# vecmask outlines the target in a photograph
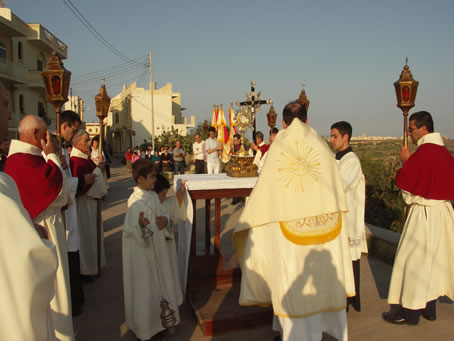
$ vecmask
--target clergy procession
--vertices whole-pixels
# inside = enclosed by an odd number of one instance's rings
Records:
[[[271,120],[269,140],[258,130],[248,152],[244,145],[244,133],[253,118],[250,111],[231,112],[230,120],[240,128],[224,140],[225,126],[213,124],[219,119],[214,115],[204,142],[200,133],[194,133],[192,175],[175,171],[172,187],[168,174],[149,158],[139,158],[130,164],[129,176],[134,183],[121,230],[121,274],[114,280],[123,287],[112,299],[124,303],[124,325],[137,340],[172,340],[182,320],[180,310],[184,302],[190,301],[199,319],[204,308],[197,308],[197,292],[209,293],[214,289],[198,284],[210,271],[208,261],[200,270],[196,239],[195,204],[197,198],[206,198],[206,214],[210,214],[210,196],[202,197],[198,190],[235,182],[230,193],[239,193],[240,181],[255,179],[249,193],[233,197],[232,206],[242,203],[231,237],[241,275],[238,279],[239,292],[234,304],[240,309],[253,306],[270,307],[273,317],[268,326],[272,340],[294,341],[299,340],[320,341],[330,337],[340,341],[347,341],[356,324],[349,324],[350,309],[362,314],[365,308],[361,301],[361,257],[368,252],[365,218],[366,182],[360,160],[351,146],[353,125],[345,120],[330,125],[329,145],[309,123],[308,102],[304,88],[298,99],[284,106],[281,117],[282,129],[275,128],[277,113]],[[84,315],[88,284],[98,282],[110,265],[106,256],[105,233],[101,209],[109,187],[106,171],[106,154],[102,150],[102,137],[91,139],[78,113],[68,110],[59,115],[59,128],[53,133],[42,118],[34,114],[25,115],[18,125],[18,138],[11,140],[1,178],[2,226],[5,231],[2,241],[2,275],[0,281],[3,306],[1,317],[0,340],[82,340],[72,318]],[[454,157],[446,148],[440,134],[434,131],[434,119],[427,110],[410,114],[408,135],[417,148],[413,153],[405,141],[399,154],[401,166],[396,175],[395,182],[406,204],[406,221],[396,252],[387,299],[391,308],[380,316],[386,324],[417,326],[422,318],[432,322],[437,320],[437,300],[443,296],[454,299],[454,214],[452,202],[454,198]],[[213,230],[214,255],[210,251],[210,239],[206,256],[222,263],[214,272],[215,288],[223,289],[217,282],[226,279],[220,249],[219,230]],[[9,102],[4,84],[0,82],[0,139],[8,138]],[[176,146],[178,158],[185,155],[179,140]],[[253,99],[249,108],[258,109]],[[168,197],[169,190],[176,194]]]

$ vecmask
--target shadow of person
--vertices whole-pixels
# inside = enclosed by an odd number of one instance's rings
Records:
[[[345,308],[345,302],[346,292],[344,284],[339,280],[336,268],[333,263],[329,250],[321,249],[313,249],[307,254],[302,272],[291,285],[283,297],[282,302],[282,307],[285,311],[284,314],[292,318],[280,318],[281,325],[283,329],[284,336],[283,340],[322,340],[322,331],[342,341],[347,335],[347,330]],[[302,312],[302,314],[295,314],[295,312]],[[307,335],[305,339],[303,335]]]

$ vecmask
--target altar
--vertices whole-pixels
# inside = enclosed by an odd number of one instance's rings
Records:
[[[178,255],[180,278],[184,293],[188,286],[206,284],[214,280],[216,284],[224,282],[231,282],[234,276],[239,274],[237,269],[223,269],[223,256],[220,250],[221,216],[221,198],[245,197],[250,194],[257,181],[257,177],[234,178],[223,174],[193,174],[175,175],[174,180],[174,188],[181,180],[186,180],[186,193],[187,215],[188,219],[177,227],[178,235]],[[204,248],[197,250],[196,246],[197,216],[197,200],[205,200]],[[213,252],[211,252],[211,203],[214,198],[214,235]]]

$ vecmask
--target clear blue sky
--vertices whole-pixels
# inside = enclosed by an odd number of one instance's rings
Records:
[[[403,115],[396,105],[393,82],[397,80],[407,57],[414,77],[420,84],[414,110],[427,110],[433,114],[436,130],[453,138],[454,116],[450,100],[454,94],[454,0],[375,1],[364,0],[348,1],[279,1],[153,0],[114,1],[110,0],[71,0],[98,31],[113,45],[124,54],[133,59],[153,53],[153,80],[160,86],[172,81],[175,91],[181,92],[184,115],[195,115],[197,121],[209,120],[213,104],[223,104],[226,109],[231,102],[243,100],[250,87],[250,81],[255,79],[257,91],[262,91],[262,98],[272,98],[280,118],[283,106],[289,101],[297,98],[304,82],[310,102],[309,123],[322,135],[329,135],[329,126],[335,121],[346,120],[353,124],[354,135],[366,134],[370,135],[401,136]],[[73,77],[124,63],[121,59],[101,45],[64,5],[63,0],[5,0],[5,5],[26,22],[42,24],[70,47],[65,66],[72,71]],[[105,79],[110,97],[120,93],[122,83],[142,79],[141,86],[150,79],[138,68],[112,77],[112,73]],[[88,118],[94,118],[92,98],[99,88],[100,82],[85,84],[73,81],[74,94],[80,94],[91,109]],[[268,134],[265,115],[270,106],[264,106],[258,117],[258,128]]]

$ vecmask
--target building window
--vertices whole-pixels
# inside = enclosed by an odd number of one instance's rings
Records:
[[[0,64],[6,64],[6,47],[1,41],[0,44]]]
[[[119,124],[119,114],[117,111],[115,114],[115,124]]]
[[[92,131],[92,129],[90,128],[88,130],[90,134]]]
[[[21,60],[23,59],[23,47],[22,42],[18,42],[18,59]]]
[[[19,97],[19,106],[20,112],[21,114],[25,114],[24,101],[24,96],[21,94]]]
[[[43,61],[39,59],[37,59],[37,71],[43,71]]]
[[[47,115],[44,108],[44,104],[42,102],[38,102],[38,108],[37,113],[38,111],[38,116],[42,117],[46,117]]]

